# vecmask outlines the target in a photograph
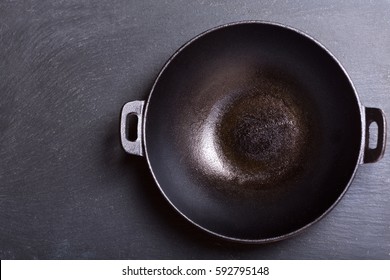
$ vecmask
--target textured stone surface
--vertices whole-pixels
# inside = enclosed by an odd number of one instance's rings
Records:
[[[361,166],[347,194],[333,211],[319,223],[292,239],[278,243],[258,246],[233,244],[212,238],[196,229],[174,212],[158,191],[149,173],[144,159],[125,155],[119,144],[119,113],[122,105],[127,101],[146,98],[155,77],[165,62],[176,49],[197,34],[217,25],[242,20],[263,20],[279,22],[300,29],[320,41],[341,61],[354,83],[364,106],[381,107],[390,117],[390,1],[298,1],[158,1],[92,0],[55,1],[0,1],[0,259],[32,259],[70,258],[105,259],[136,258],[245,259],[306,259],[317,258],[342,259],[357,258],[390,259],[390,154],[386,153],[381,162]]]

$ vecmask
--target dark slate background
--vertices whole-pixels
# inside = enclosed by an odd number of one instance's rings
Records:
[[[242,245],[229,243],[211,237],[195,228],[174,212],[160,194],[149,173],[144,159],[125,155],[119,144],[119,113],[123,103],[136,99],[145,99],[154,79],[165,62],[175,50],[192,37],[212,27],[229,22],[258,19],[280,22],[305,31],[327,46],[343,64],[354,82],[364,105],[382,108],[390,117],[390,1],[303,1],[193,1],[59,0],[41,1],[3,1],[0,7],[0,259],[150,259],[216,259],[338,259],[351,258],[390,259],[390,156],[388,152],[380,163],[361,166],[351,187],[340,203],[328,216],[305,232],[289,240],[267,245]]]

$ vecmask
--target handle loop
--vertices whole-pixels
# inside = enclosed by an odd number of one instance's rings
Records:
[[[125,104],[122,109],[121,114],[120,128],[121,142],[123,148],[127,153],[135,155],[143,156],[144,152],[142,144],[143,140],[142,130],[143,124],[143,115],[144,101],[133,101]],[[127,132],[129,128],[127,126],[127,116],[130,114],[134,115],[138,117],[137,130],[137,137],[135,141],[130,141],[127,137]]]
[[[365,107],[366,124],[365,147],[363,161],[363,163],[371,163],[376,162],[382,158],[384,154],[385,150],[386,140],[386,119],[384,113],[381,109]],[[370,133],[369,128],[371,123],[375,122],[378,126],[378,136],[376,148],[369,148],[369,143]]]

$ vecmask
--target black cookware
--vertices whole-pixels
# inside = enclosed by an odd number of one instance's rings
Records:
[[[189,41],[172,56],[158,75],[147,101],[132,101],[123,106],[121,121],[121,138],[123,147],[128,153],[145,156],[154,179],[165,197],[176,210],[195,225],[215,235],[232,240],[247,242],[267,242],[289,237],[316,222],[332,209],[348,188],[359,164],[378,161],[383,154],[386,138],[384,113],[379,109],[363,107],[348,75],[332,54],[312,38],[294,29],[278,24],[250,21],[225,25],[208,31]],[[130,141],[128,136],[127,119],[128,114],[138,116],[137,140]],[[368,148],[369,126],[373,121],[378,125],[377,148]]]

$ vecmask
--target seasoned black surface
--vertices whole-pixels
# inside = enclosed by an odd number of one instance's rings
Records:
[[[239,3],[220,1],[53,1],[1,1],[0,7],[0,259],[23,258],[133,258],[225,258],[230,259],[371,258],[390,259],[390,158],[387,153],[380,163],[361,166],[351,187],[341,202],[327,217],[304,233],[286,241],[261,246],[232,244],[211,237],[196,229],[173,211],[155,186],[144,159],[125,155],[119,144],[119,110],[126,101],[146,98],[153,81],[163,64],[178,47],[197,34],[217,25],[240,20],[257,19],[280,22],[303,30],[327,46],[342,62],[352,79],[364,105],[381,108],[390,115],[390,28],[389,24],[390,4],[382,0],[370,5],[364,1],[325,1],[318,3],[307,1],[298,3],[246,1]]]
[[[226,26],[203,35],[178,53],[164,69],[153,89],[145,114],[145,152],[161,189],[171,202],[179,211],[196,224],[213,232],[230,238],[259,241],[288,235],[315,221],[331,207],[345,190],[358,162],[362,131],[360,109],[351,83],[336,61],[318,44],[296,32],[279,26],[252,22]]]

